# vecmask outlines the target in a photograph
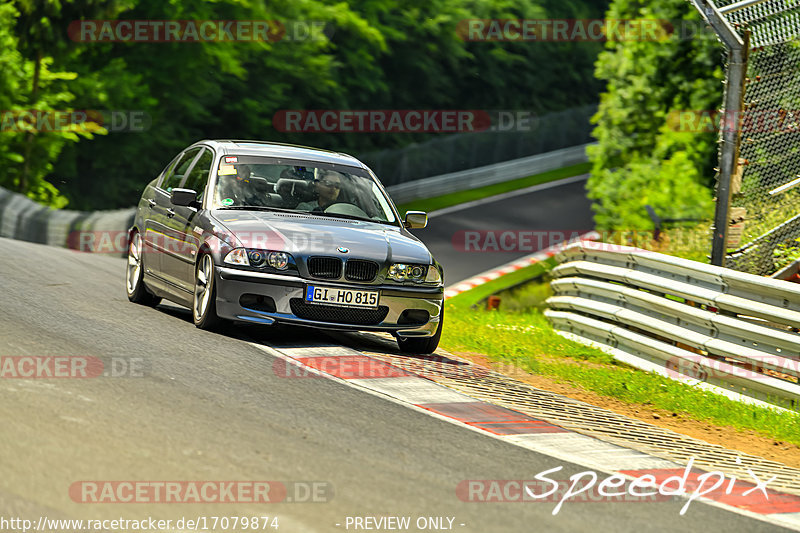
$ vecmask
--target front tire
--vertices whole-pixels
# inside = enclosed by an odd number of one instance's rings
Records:
[[[208,254],[205,254],[200,257],[195,270],[195,286],[192,310],[194,325],[200,329],[209,330],[216,328],[222,321],[218,316],[216,310],[216,294],[215,271],[212,257]]]
[[[404,338],[398,337],[397,342],[401,352],[415,354],[433,354],[438,347],[441,337],[444,321],[444,306],[441,307],[439,325],[436,333],[430,337],[414,337]]]
[[[126,290],[128,298],[131,302],[154,307],[161,302],[161,298],[153,295],[148,290],[143,280],[144,267],[143,266],[143,250],[141,237],[138,231],[134,231],[131,237],[128,249],[128,264],[126,272]]]

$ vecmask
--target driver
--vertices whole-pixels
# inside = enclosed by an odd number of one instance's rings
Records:
[[[319,212],[323,211],[331,205],[336,203],[342,186],[343,176],[338,172],[331,170],[323,170],[314,182],[316,201],[304,202],[297,205],[296,210]]]

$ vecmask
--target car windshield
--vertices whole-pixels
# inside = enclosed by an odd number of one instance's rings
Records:
[[[235,156],[223,156],[218,167],[214,201],[215,208],[249,208],[311,213],[328,216],[394,223],[396,219],[386,196],[365,170],[321,163],[297,164],[278,164],[266,158]]]

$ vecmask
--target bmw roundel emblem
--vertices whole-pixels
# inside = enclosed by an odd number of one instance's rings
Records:
[[[345,254],[349,252],[349,249],[345,247],[338,247],[337,250],[338,251],[341,253]]]

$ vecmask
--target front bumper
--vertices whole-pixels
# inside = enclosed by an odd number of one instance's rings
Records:
[[[428,337],[437,333],[443,304],[443,287],[415,287],[359,284],[310,280],[289,276],[247,271],[223,267],[216,267],[217,313],[221,318],[242,322],[262,324],[282,323],[329,329],[389,332],[400,337]],[[385,315],[378,323],[347,323],[338,321],[333,315],[326,320],[303,318],[293,312],[292,306],[298,307],[298,299],[302,302],[307,284],[352,289],[380,291],[378,306],[389,308]],[[405,310],[421,310],[429,312],[429,318],[426,323],[401,324],[401,316]],[[242,296],[252,299],[252,294],[269,298],[274,302],[274,311],[255,305],[242,305]],[[342,309],[343,317],[350,310]]]

